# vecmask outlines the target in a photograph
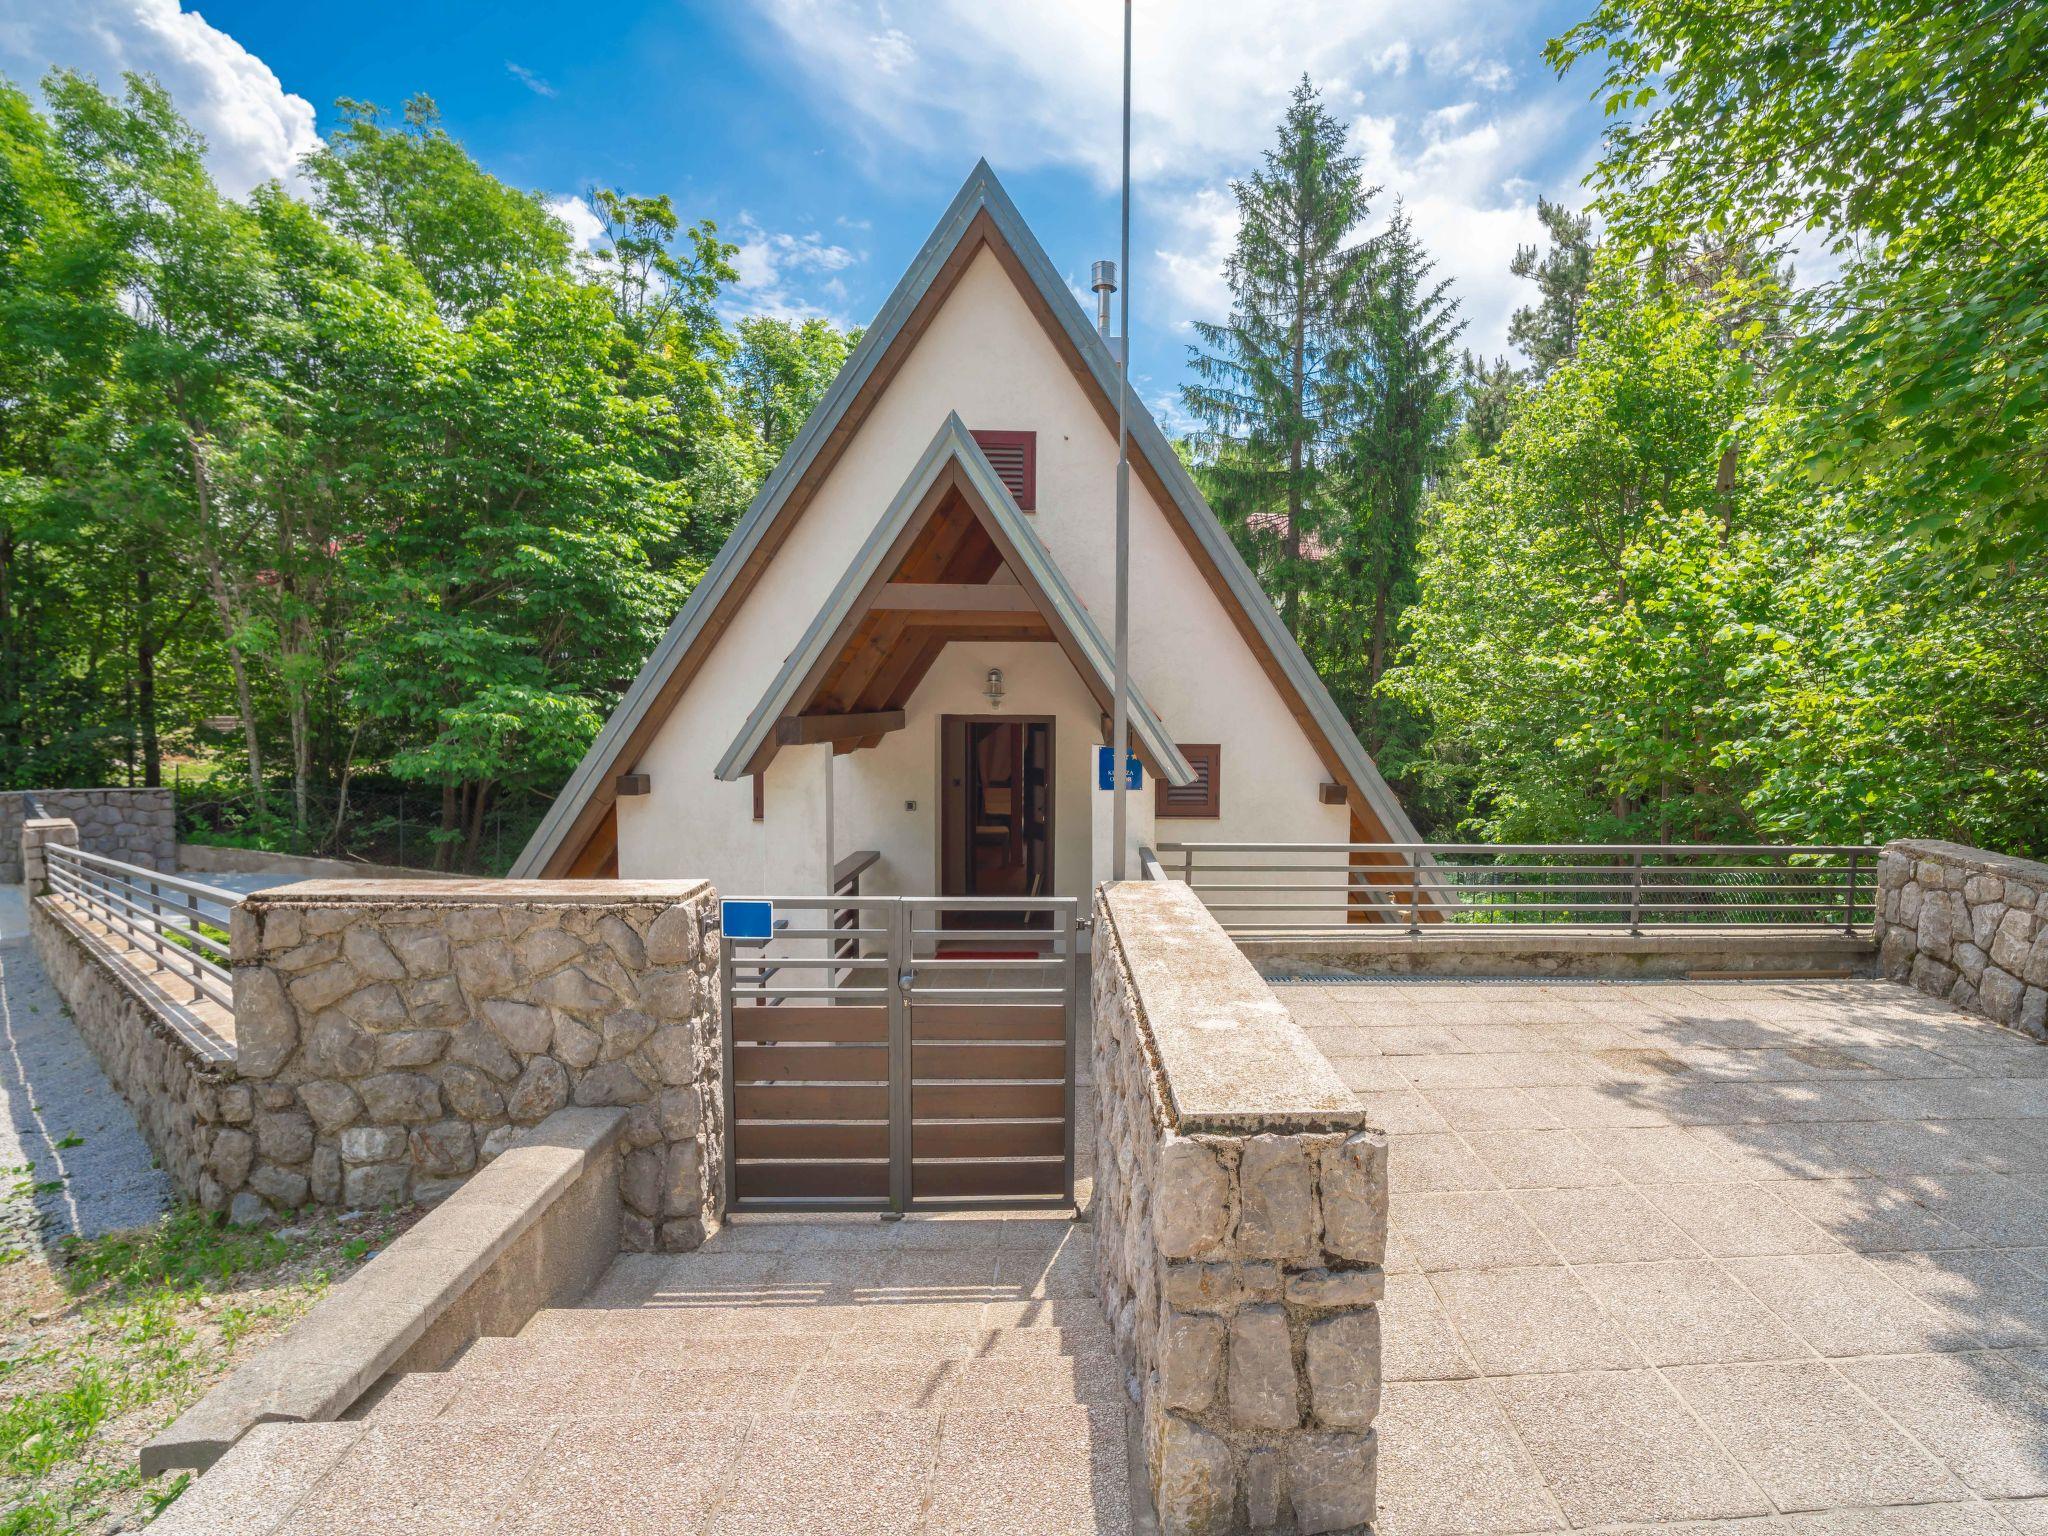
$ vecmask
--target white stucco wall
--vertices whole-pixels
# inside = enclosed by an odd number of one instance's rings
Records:
[[[1106,634],[1113,614],[1114,438],[995,258],[983,251],[965,272],[638,763],[652,778],[651,794],[619,800],[620,875],[629,878],[704,876],[731,893],[820,890],[823,879],[823,747],[781,750],[768,774],[766,820],[752,821],[750,784],[716,782],[712,769],[951,410],[970,426],[1037,432],[1037,532]],[[1344,841],[1349,812],[1317,803],[1328,772],[1140,480],[1132,477],[1132,675],[1178,741],[1222,743],[1222,817],[1214,820],[1160,820],[1158,839]],[[882,892],[935,892],[938,872],[938,715],[989,713],[980,688],[990,665],[1003,667],[1008,692],[1000,714],[1057,716],[1054,879],[1059,894],[1084,895],[1088,889],[1091,751],[1099,735],[1098,707],[1055,644],[974,643],[949,646],[910,702],[907,726],[878,748],[838,758],[835,785],[838,852],[871,846],[884,855],[867,888]]]

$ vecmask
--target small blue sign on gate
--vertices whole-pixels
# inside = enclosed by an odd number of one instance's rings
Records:
[[[727,900],[721,901],[721,926],[726,939],[742,942],[766,942],[774,936],[774,904],[767,900]]]
[[[1098,788],[1104,792],[1114,789],[1113,776],[1114,747],[1110,745],[1098,745]],[[1126,765],[1127,787],[1131,790],[1138,790],[1143,788],[1143,773],[1141,761],[1135,753],[1127,753]]]

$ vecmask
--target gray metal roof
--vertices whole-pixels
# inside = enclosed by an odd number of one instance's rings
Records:
[[[556,799],[510,873],[516,878],[539,874],[611,767],[613,759],[653,705],[663,679],[689,649],[846,411],[875,371],[977,216],[987,213],[1095,381],[1112,398],[1117,393],[1118,365],[985,160],[977,164],[827,392],[819,402]],[[1419,843],[1420,837],[1148,411],[1133,393],[1129,424],[1132,441],[1154,470],[1208,556],[1392,840]]]
[[[1114,655],[1096,625],[957,413],[951,412],[717,766],[716,777],[727,782],[742,779],[779,720],[797,705],[799,691],[856,613],[861,595],[885,573],[882,567],[908,522],[949,466],[957,466],[966,484],[994,524],[991,532],[1022,581],[1048,605],[1048,618],[1067,638],[1103,692],[1114,691]],[[1194,783],[1195,774],[1163,723],[1132,685],[1129,714],[1135,738],[1157,768],[1175,787]]]

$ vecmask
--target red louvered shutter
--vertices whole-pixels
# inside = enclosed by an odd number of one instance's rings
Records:
[[[1036,467],[1035,462],[1035,431],[973,430],[972,435],[1020,509],[1027,512],[1035,510]]]
[[[1186,786],[1171,786],[1163,776],[1155,779],[1155,816],[1159,818],[1215,819],[1220,816],[1220,744],[1178,744],[1178,748],[1195,772],[1194,781]]]

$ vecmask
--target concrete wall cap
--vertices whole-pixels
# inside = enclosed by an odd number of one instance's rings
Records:
[[[1942,840],[1912,840],[1897,840],[1884,846],[1887,853],[1896,852],[1916,860],[1927,859],[1973,871],[2019,880],[2039,888],[2048,888],[2048,863],[1990,852]]]
[[[1366,1129],[1370,1124],[1364,1107],[1193,892],[1180,882],[1128,882],[1104,887],[1104,905],[1110,937],[1129,976],[1135,1010],[1151,1044],[1173,1129],[1186,1133],[1244,1134]]]
[[[421,878],[398,880],[314,879],[252,893],[244,901],[251,908],[304,904],[329,906],[508,905],[622,905],[684,902],[709,890],[708,882],[700,880],[513,880]]]

